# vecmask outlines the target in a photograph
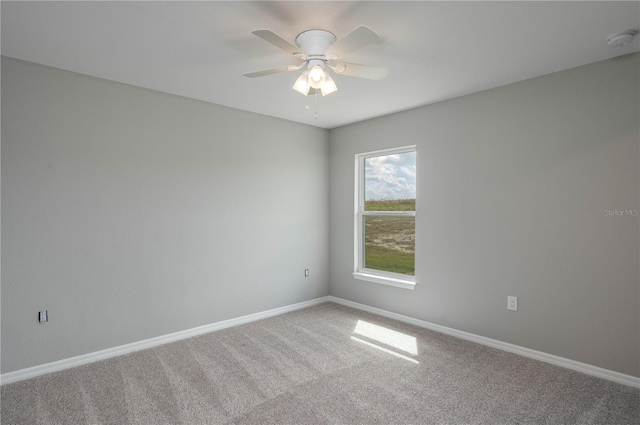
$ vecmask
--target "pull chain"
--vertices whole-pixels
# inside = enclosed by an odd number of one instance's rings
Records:
[[[318,90],[316,90],[314,94],[314,120],[317,120],[318,115],[317,111],[318,99]],[[309,109],[310,111],[310,107],[308,103],[306,103],[304,109],[308,111]]]

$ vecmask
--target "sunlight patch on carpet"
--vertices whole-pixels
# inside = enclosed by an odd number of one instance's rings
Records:
[[[390,329],[360,320],[359,319],[353,333],[384,344],[403,351],[413,355],[418,355],[416,338]]]

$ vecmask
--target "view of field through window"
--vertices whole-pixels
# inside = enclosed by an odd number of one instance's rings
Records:
[[[416,196],[415,178],[416,174],[415,151],[365,158],[365,179],[363,229],[364,238],[363,265],[366,268],[410,275],[415,274],[415,215],[407,215],[403,212],[415,212]]]

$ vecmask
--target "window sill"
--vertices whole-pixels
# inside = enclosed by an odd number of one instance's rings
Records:
[[[414,290],[415,286],[415,281],[412,280],[395,278],[377,275],[360,272],[354,272],[353,276],[355,279],[367,281],[401,288],[405,289]]]

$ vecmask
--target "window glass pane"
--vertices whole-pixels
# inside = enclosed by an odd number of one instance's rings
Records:
[[[390,216],[370,216],[364,216],[364,252],[363,259],[364,267],[367,268],[410,275],[414,275],[415,265],[415,217],[411,216],[406,217]]]
[[[416,185],[416,151],[365,158],[364,183],[365,211],[415,211]]]

